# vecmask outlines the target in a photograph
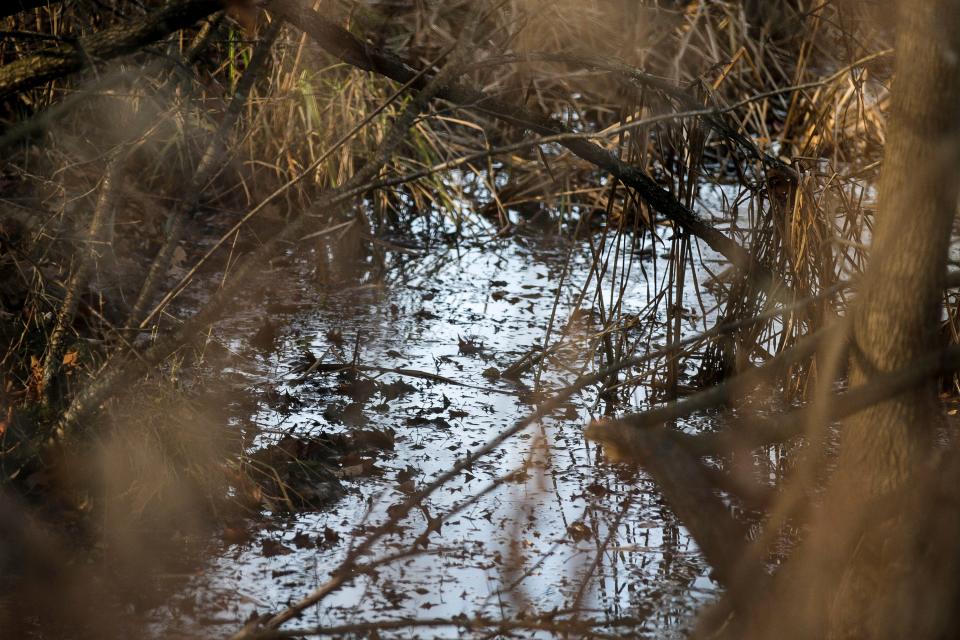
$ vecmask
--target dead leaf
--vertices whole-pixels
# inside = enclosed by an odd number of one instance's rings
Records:
[[[294,552],[293,550],[280,542],[269,538],[262,540],[261,546],[261,550],[264,557],[273,557],[279,555],[286,555]]]
[[[588,526],[581,521],[577,521],[568,526],[567,530],[574,542],[578,542],[591,539],[592,535],[592,532]]]
[[[482,375],[486,378],[490,380],[498,380],[501,376],[501,372],[495,367],[489,367],[482,372]]]
[[[329,527],[325,527],[323,533],[324,542],[330,544],[335,544],[340,541],[340,537],[338,533],[334,530]]]
[[[475,340],[458,336],[458,345],[460,354],[469,355],[473,355],[481,353],[483,350],[483,345]]]

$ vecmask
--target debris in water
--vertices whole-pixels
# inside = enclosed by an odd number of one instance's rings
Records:
[[[469,338],[463,338],[462,336],[458,336],[459,353],[465,355],[473,355],[482,353],[483,349],[483,344]]]
[[[589,527],[581,521],[577,521],[572,523],[568,526],[567,530],[574,542],[579,542],[591,539],[593,534]]]

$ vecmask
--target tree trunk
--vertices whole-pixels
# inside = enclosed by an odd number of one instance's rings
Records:
[[[730,637],[943,638],[956,631],[952,602],[960,579],[938,567],[957,567],[956,540],[943,544],[945,537],[956,533],[954,505],[944,511],[943,484],[933,481],[934,437],[940,420],[933,383],[891,398],[855,415],[844,424],[838,465],[804,543],[779,573],[767,606],[758,606]],[[957,207],[960,122],[960,0],[900,0],[898,10],[897,57],[887,141],[870,260],[857,301],[851,309],[852,328],[849,379],[851,387],[867,384],[881,374],[903,368],[936,348],[941,300],[952,221]],[[941,578],[931,579],[931,565]]]
[[[960,126],[960,2],[956,0],[902,0],[891,116],[879,194],[879,209],[870,261],[854,315],[850,386],[866,383],[876,374],[904,367],[919,356],[935,349],[949,240],[958,197],[958,137]],[[935,390],[929,385],[911,394],[903,395],[861,413],[845,426],[841,468],[857,490],[873,496],[898,488],[909,477],[918,457],[927,453],[936,423]]]
[[[937,348],[942,294],[951,229],[957,206],[960,120],[960,0],[901,0],[899,8],[896,73],[892,90],[891,117],[880,185],[878,216],[868,269],[853,317],[849,379],[852,387],[868,383],[879,374],[908,366],[913,360]],[[928,384],[860,412],[844,425],[837,477],[828,496],[830,521],[840,514],[847,514],[848,539],[838,538],[849,552],[829,612],[828,627],[833,637],[940,637],[952,622],[942,618],[944,608],[951,611],[954,585],[937,584],[911,571],[921,563],[919,542],[931,533],[916,514],[895,516],[878,521],[870,516],[871,505],[899,493],[899,501],[915,505],[933,501],[919,472],[932,458],[934,441],[941,418],[934,385]],[[944,563],[954,563],[952,545],[942,550]],[[874,522],[867,531],[860,531],[866,521]]]

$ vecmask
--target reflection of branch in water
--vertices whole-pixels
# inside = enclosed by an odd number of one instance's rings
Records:
[[[641,463],[657,482],[663,494],[679,518],[687,527],[709,563],[714,568],[716,577],[722,584],[733,574],[746,537],[746,531],[731,515],[728,508],[716,494],[716,488],[706,470],[696,457],[681,445],[664,429],[635,429],[625,424],[610,420],[589,426],[586,437],[603,443],[618,459]]]
[[[508,395],[517,395],[517,391],[480,386],[458,381],[448,377],[424,371],[406,368],[394,368],[372,365],[329,363],[322,363],[318,360],[308,366],[306,371],[294,380],[294,384],[301,384],[307,380],[310,374],[315,372],[326,373],[337,373],[355,371],[360,371],[382,373],[389,373],[468,388],[479,390],[489,393]]]
[[[57,439],[64,439],[75,431],[81,421],[108,399],[119,394],[146,372],[149,366],[158,364],[179,348],[193,339],[222,316],[238,296],[243,286],[249,287],[262,273],[258,270],[265,260],[277,253],[284,244],[296,239],[309,220],[309,214],[301,213],[236,268],[229,283],[224,283],[208,300],[207,304],[171,336],[156,343],[136,362],[124,361],[124,354],[116,354],[102,370],[97,378],[75,395],[70,405],[56,424]],[[407,136],[414,120],[453,69],[447,66],[423,88],[396,119],[374,156],[366,162],[342,185],[328,191],[315,202],[315,206],[330,206],[341,201],[343,194],[368,181],[380,171]]]
[[[618,532],[621,521],[632,506],[633,500],[633,496],[628,496],[624,501],[614,520],[609,527],[607,535],[602,542],[598,542],[596,555],[582,577],[570,607],[574,611],[578,611],[581,607],[583,598],[586,592],[587,587],[594,577],[606,550],[610,548],[611,543]]]

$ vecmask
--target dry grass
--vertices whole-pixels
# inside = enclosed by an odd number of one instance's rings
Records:
[[[795,2],[757,9],[755,3],[721,2],[642,6],[613,1],[547,3],[516,0],[492,6],[485,14],[480,36],[488,57],[508,50],[515,58],[467,69],[465,74],[489,93],[557,115],[578,131],[599,130],[699,105],[724,109],[719,119],[748,138],[750,149],[695,117],[664,119],[605,138],[607,148],[654,176],[679,199],[728,231],[790,285],[789,300],[807,299],[859,273],[869,233],[872,192],[882,142],[888,61],[884,34],[841,5]],[[37,88],[10,102],[7,120],[14,124],[76,95],[87,96],[54,120],[39,139],[22,140],[8,149],[4,231],[12,240],[3,258],[17,312],[8,309],[4,360],[7,404],[23,408],[39,395],[30,365],[41,357],[76,253],[75,239],[87,223],[108,157],[115,148],[132,149],[108,244],[97,251],[97,263],[75,323],[71,386],[93,377],[109,353],[139,338],[122,330],[124,306],[135,298],[151,252],[162,242],[167,213],[192,175],[249,61],[264,15],[234,13],[218,25],[193,71],[167,62],[188,50],[193,34],[182,33],[118,66]],[[638,276],[634,250],[665,237],[673,258],[669,274],[658,283],[669,316],[656,320],[657,304],[644,317],[624,313],[623,287],[586,294],[581,304],[600,311],[603,328],[589,343],[595,367],[613,363],[646,348],[642,336],[664,333],[668,342],[681,339],[683,307],[693,288],[704,319],[746,319],[766,310],[773,298],[746,281],[721,273],[701,282],[700,244],[657,219],[629,190],[602,184],[590,167],[551,145],[457,163],[455,159],[521,140],[516,130],[464,109],[439,104],[419,120],[381,175],[401,177],[454,161],[455,168],[435,171],[397,188],[372,192],[353,209],[366,234],[436,228],[441,219],[467,235],[511,226],[533,215],[554,216],[573,227],[601,229],[592,239],[598,271],[624,280]],[[392,83],[332,60],[304,35],[284,27],[228,141],[221,166],[202,190],[202,216],[222,227],[279,190],[281,194],[231,240],[256,240],[264,227],[297,217],[320,191],[341,184],[377,149],[406,98],[390,101]],[[445,3],[426,10],[376,3],[340,3],[337,12],[344,24],[415,63],[428,64],[454,42],[467,3]],[[778,354],[844,310],[842,291],[785,316],[685,350],[705,382]],[[7,19],[7,28],[66,37],[129,19],[142,11],[136,3],[117,3],[117,13],[97,11],[94,22],[75,9],[40,9]],[[682,89],[688,104],[620,73],[544,58],[544,53],[618,60]],[[665,359],[649,375],[609,381],[624,400],[642,385],[676,395],[684,359]],[[4,39],[0,62],[13,60],[44,42],[27,37]],[[810,363],[801,363],[783,379],[788,395],[803,395]],[[785,159],[796,175],[758,160],[758,153]],[[142,77],[125,75],[130,63],[151,65]],[[723,197],[705,202],[702,194],[711,189]],[[184,78],[171,93],[167,78]],[[708,289],[720,306],[702,300]]]

